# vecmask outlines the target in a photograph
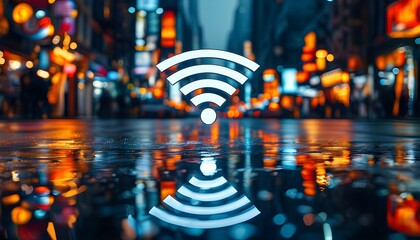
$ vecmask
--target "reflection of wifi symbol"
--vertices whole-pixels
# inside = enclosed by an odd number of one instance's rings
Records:
[[[177,55],[163,61],[156,66],[162,72],[175,65],[188,60],[203,58],[213,58],[227,60],[241,65],[253,71],[258,70],[259,65],[252,61],[242,56],[229,52],[218,50],[194,50]],[[168,77],[167,80],[173,85],[186,78],[196,74],[201,74],[205,73],[210,74],[219,74],[230,78],[241,84],[245,83],[248,78],[244,75],[232,69],[222,66],[210,64],[202,64],[188,67],[177,72]],[[201,88],[211,88],[220,90],[230,95],[231,95],[237,90],[229,84],[220,80],[214,79],[200,79],[187,84],[179,90],[185,95]],[[203,103],[214,103],[220,107],[226,100],[226,99],[219,95],[214,93],[203,93],[195,96],[190,101],[196,106],[197,106]],[[210,108],[206,108],[201,113],[201,120],[206,124],[212,124],[216,119],[216,112]]]
[[[189,181],[189,183],[182,186],[177,190],[178,200],[170,196],[170,195],[163,200],[163,208],[153,207],[149,213],[164,221],[174,225],[190,228],[197,228],[206,229],[224,227],[240,223],[248,220],[258,215],[260,212],[250,201],[245,195],[238,196],[237,190],[230,185],[224,177],[220,177],[212,180],[201,180],[193,176]]]
[[[224,177],[200,179],[193,176],[188,183],[180,187],[176,193],[177,199],[169,195],[163,201],[162,207],[153,207],[149,213],[165,222],[175,225],[190,228],[197,228],[206,229],[224,227],[244,222],[257,216],[260,212],[250,201],[246,196],[239,194],[235,188],[230,185]],[[209,177],[212,173],[214,163],[210,161],[204,161],[200,167],[204,175]]]

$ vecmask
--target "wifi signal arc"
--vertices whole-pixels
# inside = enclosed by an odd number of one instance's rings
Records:
[[[173,85],[174,84],[175,84],[183,79],[191,76],[196,74],[209,73],[222,75],[230,78],[240,83],[241,84],[245,83],[248,78],[242,74],[236,71],[226,67],[215,65],[199,65],[195,66],[192,66],[181,70],[173,74],[166,79]]]
[[[214,79],[200,79],[185,85],[179,90],[185,95],[186,95],[200,88],[212,88],[220,90],[225,92],[230,95],[232,95],[236,90],[235,88],[228,84],[222,81]]]
[[[169,195],[167,198],[165,198],[163,202],[174,209],[175,209],[179,211],[191,214],[209,215],[225,213],[228,212],[233,211],[246,205],[250,203],[250,200],[245,196],[243,196],[237,200],[234,201],[223,206],[203,207],[197,206],[193,206],[185,205],[175,199]]]
[[[240,55],[220,50],[206,49],[196,50],[185,52],[181,54],[172,57],[163,61],[156,66],[160,71],[164,71],[169,68],[182,62],[189,60],[201,58],[212,58],[221,59],[237,63],[244,66],[253,71],[255,71],[259,68],[258,64]]]
[[[216,94],[212,93],[204,93],[196,96],[191,99],[191,102],[196,106],[200,105],[201,103],[210,102],[211,102],[221,107],[226,100],[226,99]]]
[[[229,226],[236,224],[238,224],[251,219],[260,214],[260,211],[254,207],[249,209],[248,211],[232,217],[222,219],[214,220],[200,220],[177,216],[166,212],[158,208],[153,207],[149,213],[164,221],[174,225],[190,228],[209,229],[217,228]]]

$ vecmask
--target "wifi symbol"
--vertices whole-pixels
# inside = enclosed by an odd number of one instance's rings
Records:
[[[244,222],[251,219],[260,214],[260,212],[250,201],[245,195],[240,195],[234,187],[229,184],[225,178],[221,176],[217,178],[209,178],[208,175],[209,168],[212,169],[215,162],[207,159],[200,165],[204,175],[202,179],[194,176],[185,184],[178,189],[176,193],[176,198],[169,195],[164,199],[161,207],[153,207],[148,213],[167,223],[183,227],[191,228],[208,229],[224,227]]]
[[[173,66],[185,61],[202,58],[215,58],[230,61],[243,66],[255,72],[259,67],[259,65],[252,61],[242,56],[232,53],[220,50],[215,50],[205,49],[203,50],[199,50],[189,51],[172,57],[163,61],[156,66],[162,72]],[[243,85],[248,79],[245,75],[232,69],[222,66],[210,64],[202,64],[185,68],[173,74],[166,79],[173,85],[188,77],[198,74],[216,74],[224,76],[234,80]],[[185,95],[201,88],[210,88],[217,89],[231,96],[236,90],[236,88],[221,80],[204,78],[206,79],[199,79],[185,85],[179,90]],[[213,103],[220,107],[227,100],[223,97],[214,93],[202,93],[191,98],[191,102],[196,106],[197,106],[203,103]],[[216,119],[216,111],[210,108],[205,108],[200,115],[202,122],[209,125],[214,123]]]

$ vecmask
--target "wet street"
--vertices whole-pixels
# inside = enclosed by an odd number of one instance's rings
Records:
[[[394,121],[306,120],[268,120],[258,119],[231,120],[221,119],[211,126],[203,126],[198,119],[177,120],[61,120],[0,122],[0,190],[1,204],[0,239],[229,239],[387,239],[392,240],[415,239],[420,236],[420,154],[420,121]]]

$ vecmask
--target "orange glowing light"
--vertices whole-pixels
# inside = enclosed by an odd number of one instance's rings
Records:
[[[333,62],[334,60],[335,59],[333,54],[328,54],[326,58],[328,62]]]
[[[42,78],[46,79],[49,78],[50,75],[49,72],[48,72],[44,70],[40,69],[37,71],[37,75]]]
[[[264,91],[264,95],[265,99],[271,99],[272,97],[276,97],[280,96],[279,87],[279,81],[276,74],[276,70],[274,69],[268,69],[264,71],[263,75],[264,85],[263,84]]]
[[[132,98],[136,98],[137,97],[137,93],[135,91],[131,91],[130,94],[131,99]]]
[[[304,190],[304,194],[307,196],[315,196],[316,194],[316,189],[314,188],[305,188]]]
[[[320,49],[316,51],[316,57],[319,58],[326,58],[327,54],[328,54],[327,50],[323,49]]]
[[[404,83],[404,73],[400,70],[397,75],[395,81],[395,86],[394,90],[395,94],[395,98],[393,108],[393,114],[396,118],[397,117],[400,111],[400,106],[401,96],[403,88]]]
[[[2,199],[2,203],[7,206],[7,205],[11,205],[16,203],[20,201],[20,196],[17,194],[12,194],[14,195],[4,196]]]
[[[55,32],[55,29],[53,25],[51,23],[48,27],[49,34],[47,35],[49,36],[53,36]]]
[[[326,59],[324,58],[317,58],[316,62],[317,70],[322,71],[326,69]]]
[[[155,88],[153,91],[153,96],[156,98],[163,98],[164,93],[162,89],[160,88]]]
[[[271,82],[275,80],[276,76],[276,70],[274,69],[266,69],[263,73],[262,77],[265,82]]]
[[[291,96],[283,96],[281,100],[281,105],[283,108],[290,109],[293,107],[293,100]]]
[[[407,194],[403,197],[400,195],[394,194],[388,195],[387,208],[387,222],[389,227],[399,232],[409,235],[416,236],[420,236],[420,222],[416,216],[420,209],[420,202],[412,198],[411,194]]]
[[[315,50],[316,46],[316,36],[315,32],[311,32],[307,34],[304,39],[305,45],[303,48],[303,51],[306,52],[310,52]]]
[[[311,103],[311,107],[313,108],[317,108],[319,103],[319,102],[318,98],[312,98]]]
[[[147,89],[145,88],[140,88],[139,91],[140,94],[143,95],[147,93]]]
[[[267,169],[274,170],[276,165],[276,160],[274,159],[264,159],[263,162],[264,168]]]
[[[329,185],[329,183],[326,175],[326,171],[325,167],[323,163],[319,163],[318,165],[317,163],[316,174],[316,181],[321,190],[321,191],[325,189],[325,187]]]
[[[386,61],[385,56],[381,56],[383,55],[379,56],[376,59],[376,65],[379,70],[384,70],[386,67]]]
[[[276,102],[271,102],[268,107],[269,110],[272,111],[278,111],[280,108],[279,104]]]
[[[297,99],[295,100],[298,105],[301,105],[303,102],[303,98],[299,96],[295,98]]]
[[[272,96],[271,94],[267,92],[267,93],[262,94],[262,97],[261,98],[265,100],[269,100],[273,97]]]
[[[317,67],[316,63],[304,63],[302,67],[305,72],[313,72],[317,71]]]
[[[401,0],[393,3],[387,8],[387,24],[386,28],[388,36],[395,38],[410,38],[420,36],[420,20],[418,14],[420,11],[420,1],[416,0]]]
[[[301,83],[306,82],[309,78],[310,77],[310,73],[306,72],[297,72],[296,76],[297,82]]]
[[[234,111],[233,110],[229,110],[227,114],[228,118],[233,118],[234,116]]]
[[[161,201],[162,201],[169,195],[175,195],[176,189],[176,183],[173,181],[162,181],[161,184],[161,189],[160,193]]]
[[[238,118],[241,117],[241,113],[237,110],[235,110],[234,113],[234,118]]]
[[[309,214],[305,214],[303,217],[304,224],[307,226],[311,226],[315,221],[315,216],[314,214],[308,213]]]
[[[398,67],[403,67],[405,65],[406,61],[406,52],[404,48],[401,48],[394,51],[395,59],[395,66]]]
[[[355,56],[350,56],[348,60],[348,64],[347,62],[348,68],[350,70],[355,70],[361,67],[361,60],[359,56],[353,55]]]
[[[83,90],[85,86],[86,85],[82,82],[79,82],[78,84],[78,88],[81,90]]]
[[[302,53],[301,58],[302,62],[308,62],[313,60],[314,58],[315,57],[313,53]]]
[[[34,68],[33,67],[34,65],[32,61],[27,61],[26,64],[25,64],[28,69]]]
[[[229,138],[231,142],[235,141],[235,138],[236,140],[239,134],[239,123],[237,122],[230,122],[229,125]]]
[[[333,70],[328,72],[321,75],[321,80],[322,86],[327,87],[328,87],[341,83],[348,83],[350,80],[350,75],[348,72],[344,72],[340,69],[335,69]]]
[[[43,186],[39,186],[35,188],[34,191],[35,193],[39,195],[40,194],[50,194],[50,191],[47,187]]]
[[[174,47],[176,42],[175,39],[176,35],[175,24],[175,15],[173,11],[167,11],[163,14],[162,19],[161,42],[162,47]]]
[[[32,217],[32,212],[27,209],[23,207],[17,206],[19,207],[16,207],[12,210],[11,215],[12,220],[15,224],[20,225],[26,224]]]
[[[33,15],[33,9],[29,4],[23,3],[19,3],[21,4],[16,5],[12,13],[12,17],[15,22],[21,24],[27,22]]]
[[[344,83],[349,83],[350,81],[350,74],[347,72],[343,72],[341,76],[343,84]]]
[[[48,222],[47,231],[52,240],[57,240],[57,238],[55,230],[54,223],[52,222]]]

